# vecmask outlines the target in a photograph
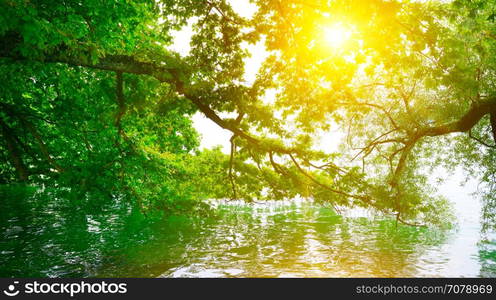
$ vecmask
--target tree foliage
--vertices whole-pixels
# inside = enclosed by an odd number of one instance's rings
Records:
[[[2,0],[0,26],[1,125],[2,129],[0,179],[4,185],[19,181],[45,189],[50,188],[81,204],[88,199],[125,199],[144,210],[188,211],[201,209],[201,201],[209,198],[278,199],[300,196],[331,204],[336,208],[358,206],[375,209],[408,224],[442,223],[450,210],[447,200],[437,196],[429,181],[433,168],[441,164],[449,169],[461,165],[484,182],[484,215],[488,221],[495,216],[495,185],[496,99],[494,93],[495,1],[402,1],[366,0],[303,1],[253,0],[258,11],[250,18],[241,17],[227,0],[133,1],[30,1]],[[191,115],[199,111],[219,126],[232,132],[230,155],[223,155],[219,149],[199,151],[199,136],[192,127]],[[253,83],[244,80],[246,44],[263,43],[268,54]],[[183,26],[192,26],[191,51],[186,56],[171,50],[174,37]],[[322,35],[329,24],[338,24],[348,31],[350,37],[340,48],[326,43]],[[331,130],[343,132],[339,150],[318,149],[316,137]]]

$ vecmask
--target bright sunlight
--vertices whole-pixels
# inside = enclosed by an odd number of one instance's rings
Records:
[[[325,41],[327,45],[333,48],[340,48],[344,46],[348,42],[350,38],[352,33],[350,29],[345,26],[341,24],[332,24],[324,26],[323,31],[323,36]]]

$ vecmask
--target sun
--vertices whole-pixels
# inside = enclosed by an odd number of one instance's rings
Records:
[[[324,40],[327,45],[333,48],[339,48],[343,47],[350,38],[352,33],[350,29],[340,24],[330,24],[323,27],[322,31]]]

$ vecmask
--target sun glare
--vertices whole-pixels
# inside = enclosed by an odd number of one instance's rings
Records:
[[[339,24],[332,24],[334,25],[329,25],[324,27],[323,30],[323,36],[326,43],[328,45],[334,48],[339,48],[343,46],[350,39],[351,35],[351,30]]]

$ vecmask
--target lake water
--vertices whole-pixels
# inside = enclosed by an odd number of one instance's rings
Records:
[[[467,195],[455,193],[454,199],[459,221],[457,229],[446,231],[397,225],[394,221],[359,217],[346,217],[337,215],[329,208],[302,202],[271,202],[264,204],[217,203],[217,216],[205,218],[190,218],[182,216],[173,216],[153,221],[129,210],[125,205],[111,207],[97,215],[60,206],[61,201],[27,201],[28,205],[21,201],[4,201],[1,208],[0,276],[107,277],[496,277],[496,240],[493,235],[480,235],[479,203]]]
[[[170,239],[176,234],[176,240],[172,242],[159,238],[120,257],[117,262],[111,262],[101,270],[100,276],[122,275],[127,276],[196,277],[480,277],[495,277],[496,248],[494,242],[479,243],[479,226],[462,226],[457,230],[448,232],[397,225],[393,221],[381,220],[372,221],[367,218],[347,218],[336,215],[331,209],[296,203],[291,205],[220,206],[222,217],[214,223],[205,222],[194,225],[185,220],[171,218],[168,225],[162,228],[164,237]]]

